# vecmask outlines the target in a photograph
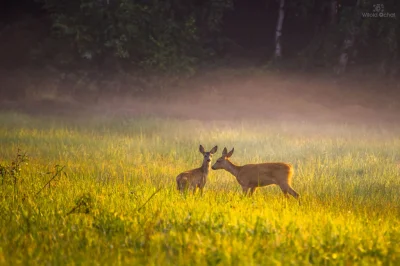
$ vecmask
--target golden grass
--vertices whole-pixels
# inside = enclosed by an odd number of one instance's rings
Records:
[[[362,127],[339,125],[321,125],[251,122],[210,122],[167,120],[152,118],[128,119],[110,119],[105,117],[58,120],[52,117],[36,118],[14,114],[1,114],[0,119],[0,164],[9,167],[19,148],[28,154],[29,161],[21,166],[21,172],[12,178],[3,174],[0,191],[0,265],[28,264],[33,265],[206,265],[396,265],[400,264],[400,204],[399,200],[400,182],[399,159],[400,141],[398,128]],[[182,196],[176,191],[175,176],[184,170],[200,166],[203,158],[198,151],[199,143],[207,147],[218,145],[220,149],[235,147],[235,153],[231,159],[238,164],[277,161],[290,162],[294,167],[293,187],[302,196],[302,206],[292,199],[285,203],[279,187],[259,188],[252,198],[243,197],[235,179],[226,171],[211,171],[203,196],[195,195]],[[66,168],[43,191],[35,195],[55,173],[54,166],[58,164]]]

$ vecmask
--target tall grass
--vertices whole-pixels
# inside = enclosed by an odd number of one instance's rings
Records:
[[[3,173],[0,191],[0,265],[61,265],[85,264],[96,265],[288,265],[400,265],[400,260],[400,141],[399,128],[374,127],[343,125],[311,125],[303,123],[265,123],[260,121],[212,122],[168,120],[153,118],[127,119],[112,119],[105,117],[66,119],[51,117],[32,117],[16,114],[0,114],[0,163],[4,169],[10,169],[19,149],[29,155],[29,160],[21,164],[15,175],[15,185],[10,178],[11,173]],[[236,149],[231,161],[240,164],[273,161],[291,162],[295,169],[293,188],[301,194],[302,206],[292,199],[286,203],[279,188],[274,186],[258,189],[253,197],[243,197],[239,186],[233,176],[221,170],[211,172],[203,194],[181,196],[176,190],[175,177],[181,172],[201,165],[202,157],[198,150],[199,143],[208,149],[217,144],[220,149],[214,157],[219,156],[224,146]]]

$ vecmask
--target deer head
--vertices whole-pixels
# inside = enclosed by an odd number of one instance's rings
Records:
[[[212,158],[213,154],[217,151],[218,147],[216,146],[214,147],[208,152],[205,151],[203,146],[201,144],[199,147],[199,151],[203,154],[204,158],[203,165],[206,164],[206,165],[210,165],[211,163]]]
[[[226,147],[225,147],[222,153],[222,155],[216,162],[212,167],[213,170],[224,169],[226,169],[227,168],[229,163],[229,159],[232,155],[234,151],[234,147],[228,154]]]

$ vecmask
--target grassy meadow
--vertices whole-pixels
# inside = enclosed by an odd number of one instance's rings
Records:
[[[12,113],[1,113],[0,118],[0,231],[0,265],[340,265],[400,265],[400,127],[341,125],[314,125],[300,122],[224,121],[208,121],[161,119],[152,117],[134,118],[87,117],[59,118],[50,116],[34,117]],[[243,197],[240,186],[232,175],[222,170],[211,171],[203,196],[199,194],[183,196],[177,192],[175,178],[180,172],[201,166],[203,156],[197,151],[200,143],[208,150],[218,144],[218,150],[212,162],[220,156],[224,147],[236,149],[231,159],[236,164],[276,161],[290,162],[294,167],[293,188],[301,195],[302,205],[292,198],[286,202],[278,186],[259,188],[252,197]],[[16,158],[18,150],[28,156],[23,162]]]

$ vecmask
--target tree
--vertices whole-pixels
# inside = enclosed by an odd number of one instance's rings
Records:
[[[196,63],[210,55],[209,50],[213,48],[207,45],[211,35],[219,31],[224,13],[227,9],[232,7],[232,0],[206,0],[202,1],[190,0],[84,0],[74,1],[52,0],[39,0],[44,2],[44,6],[51,15],[54,33],[61,38],[65,38],[70,42],[81,57],[88,59],[98,58],[110,54],[130,62],[140,67],[168,71],[191,71]]]
[[[345,72],[351,57],[352,60],[367,58],[372,62],[378,63],[381,62],[381,72],[386,73],[388,67],[393,68],[397,60],[399,36],[398,32],[399,28],[399,23],[395,16],[398,9],[398,2],[391,0],[385,1],[385,4],[375,4],[371,1],[362,1],[358,0],[354,7],[344,8],[340,16],[340,27],[343,33],[343,41],[336,70],[338,74]],[[364,50],[363,57],[359,56],[359,50]]]
[[[345,39],[344,39],[338,64],[336,71],[337,74],[343,73],[346,69],[348,62],[350,54],[354,48],[356,40],[360,32],[360,22],[361,18],[360,5],[360,0],[357,0],[355,7],[353,9],[353,16],[348,19],[347,23],[345,23],[346,31]]]
[[[330,24],[332,25],[336,25],[337,21],[338,7],[338,1],[336,0],[330,0]]]
[[[285,15],[285,11],[284,8],[285,4],[285,0],[280,0],[279,11],[279,12],[276,29],[275,38],[275,54],[274,54],[276,59],[281,57],[282,55],[281,39],[282,33],[282,28]]]

